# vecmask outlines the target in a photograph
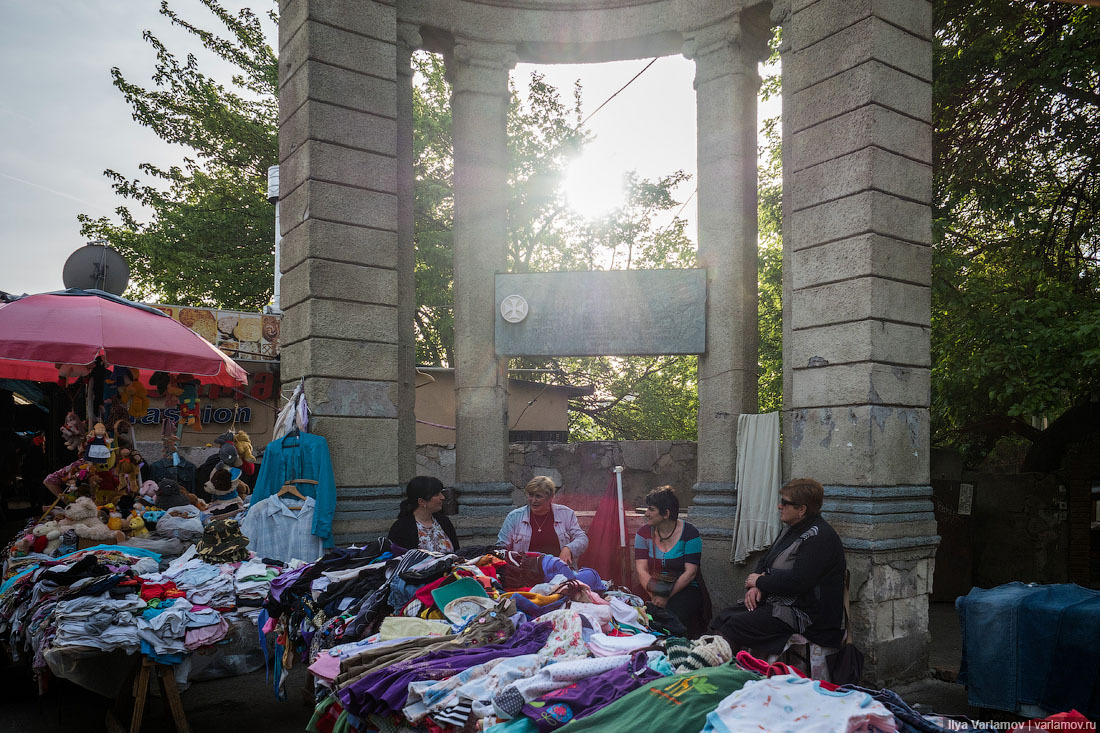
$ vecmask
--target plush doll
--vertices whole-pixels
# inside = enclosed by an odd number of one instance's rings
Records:
[[[113,504],[109,504],[105,507],[108,511],[108,519],[106,525],[111,531],[118,531],[123,529],[124,525],[122,515]]]
[[[235,435],[234,440],[238,453],[243,462],[255,464],[255,459],[252,443],[249,435],[243,430],[238,430]]]
[[[140,486],[139,494],[145,501],[151,505],[156,505],[158,486],[153,480],[147,480]]]
[[[86,459],[97,466],[108,467],[113,457],[111,441],[107,434],[106,426],[100,422],[96,422],[92,431],[87,434],[85,450]]]
[[[58,383],[61,387],[65,387],[89,375],[92,370],[92,366],[84,365],[56,364],[59,376]]]
[[[57,556],[63,556],[76,551],[78,546],[78,537],[76,533],[73,529],[64,529],[61,534],[61,543],[57,552]]]
[[[35,551],[46,555],[53,556],[57,551],[61,544],[61,528],[57,521],[50,520],[37,525],[33,528],[32,533],[35,537],[35,547],[37,548],[41,542],[42,549],[36,549]]]
[[[137,466],[133,461],[133,455],[129,448],[122,448],[119,452],[119,458],[116,467],[119,483],[119,489],[125,492],[133,494],[139,490],[139,471]]]
[[[166,409],[177,408],[180,404],[180,399],[184,391],[178,384],[178,379],[176,375],[171,375],[167,384],[164,390],[164,406]]]
[[[50,529],[44,524],[34,526],[31,531],[32,538],[32,552],[39,554],[44,554],[46,550],[49,541],[47,535]]]
[[[16,541],[12,546],[10,553],[10,557],[24,557],[33,551],[33,545],[36,538],[32,533],[28,533]]]
[[[149,532],[145,525],[144,521],[140,515],[135,513],[130,516],[128,522],[128,527],[131,537],[145,537],[149,535]]]
[[[71,451],[81,451],[84,446],[84,442],[88,429],[86,425],[75,412],[71,411],[66,416],[65,421],[60,431],[66,448]]]
[[[150,406],[150,401],[146,388],[139,380],[140,375],[138,369],[130,369],[132,380],[118,392],[120,403],[126,406],[129,415],[139,419],[145,416]]]
[[[121,532],[115,532],[98,520],[96,504],[89,497],[81,497],[65,508],[64,516],[60,522],[62,530],[73,528],[79,538],[100,542],[118,543],[125,539],[125,535]]]
[[[182,391],[180,398],[180,421],[183,425],[192,427],[197,431],[201,431],[202,427],[200,419],[198,391],[199,381],[188,375],[180,375],[177,382]]]

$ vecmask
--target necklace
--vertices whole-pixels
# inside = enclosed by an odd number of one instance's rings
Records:
[[[655,529],[658,539],[663,542],[667,541],[672,537],[675,532],[677,527],[677,523],[673,522],[672,530],[666,535],[662,535],[659,529],[655,527]]]
[[[539,533],[543,532],[546,521],[546,516],[544,516],[542,522],[535,522],[535,517],[534,513],[529,512],[530,516],[530,520],[532,524],[536,528]]]

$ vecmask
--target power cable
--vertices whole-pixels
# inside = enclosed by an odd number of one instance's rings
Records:
[[[652,60],[624,85],[610,96],[586,117],[581,122],[578,126],[578,129],[584,126],[590,119],[613,99],[628,87],[657,61],[661,57],[654,57]]]

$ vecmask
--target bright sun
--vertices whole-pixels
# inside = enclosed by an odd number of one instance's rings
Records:
[[[585,218],[593,219],[606,215],[622,205],[624,197],[623,174],[620,168],[613,160],[591,156],[581,156],[570,164],[566,171],[563,181],[563,189],[570,208]]]

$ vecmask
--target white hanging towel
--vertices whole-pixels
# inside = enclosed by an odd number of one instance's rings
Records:
[[[751,552],[767,549],[779,534],[781,527],[778,510],[779,491],[781,487],[780,444],[780,421],[778,412],[762,414],[741,414],[738,419],[737,456],[737,499],[731,558],[734,563],[743,564]]]

